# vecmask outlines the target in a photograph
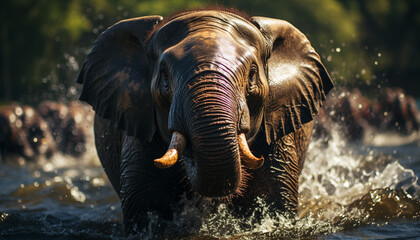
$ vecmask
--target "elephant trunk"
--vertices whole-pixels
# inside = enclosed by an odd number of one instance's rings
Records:
[[[237,101],[235,97],[235,92],[233,84],[228,80],[217,74],[206,74],[193,80],[187,95],[185,109],[190,111],[184,113],[187,124],[187,129],[191,142],[191,146],[194,154],[193,160],[187,170],[193,189],[202,195],[209,197],[224,197],[236,192],[241,182],[241,168],[237,129],[238,114]]]
[[[231,123],[217,122],[213,122],[211,126],[200,122],[206,122],[208,118],[215,117],[213,114],[206,114],[201,116],[196,121],[198,125],[205,125],[198,127],[192,131],[191,136],[192,147],[194,154],[193,164],[195,165],[193,171],[190,175],[190,179],[194,189],[202,195],[210,197],[221,197],[226,196],[236,191],[241,181],[241,172],[240,157],[235,126]]]
[[[261,166],[265,159],[253,156],[248,146],[244,133],[238,128],[241,111],[238,107],[238,101],[234,84],[217,73],[206,73],[193,78],[188,87],[187,91],[182,94],[182,98],[172,106],[169,120],[169,127],[173,132],[172,139],[167,153],[161,158],[155,160],[155,165],[160,168],[166,168],[175,164],[186,148],[187,137],[192,151],[187,151],[184,159],[187,175],[194,190],[204,196],[211,197],[223,197],[228,196],[238,191],[242,179],[241,172],[241,161],[244,166],[254,169]]]

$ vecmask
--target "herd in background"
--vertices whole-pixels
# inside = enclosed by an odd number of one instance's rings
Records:
[[[49,101],[41,102],[36,108],[25,105],[21,105],[14,103],[0,107],[0,160],[3,161],[10,156],[17,156],[22,157],[26,160],[32,160],[41,155],[50,158],[54,153],[59,152],[77,157],[86,151],[86,143],[88,138],[92,136],[93,113],[88,106],[77,101],[66,104]]]
[[[409,135],[417,133],[420,127],[420,115],[414,97],[407,95],[401,88],[383,88],[376,97],[375,99],[369,99],[363,95],[359,89],[338,89],[329,95],[315,122],[313,137],[316,138],[330,139],[335,126],[339,126],[339,131],[340,135],[349,141],[362,141],[376,133],[396,133],[402,135]]]
[[[41,155],[48,158],[57,152],[78,157],[86,151],[88,139],[92,137],[92,130],[94,113],[89,106],[77,101],[66,104],[49,101],[45,101],[34,107],[14,103],[0,107],[0,161],[4,161],[7,156],[17,156],[22,157],[26,160],[32,160]],[[350,141],[363,141],[369,134],[377,132],[393,132],[403,135],[410,135],[419,131],[420,127],[420,115],[414,98],[405,94],[404,90],[397,88],[383,88],[376,99],[368,99],[357,89],[349,90],[340,88],[330,95],[316,118],[314,127],[313,138],[322,138],[326,140],[330,139],[334,130],[333,126],[339,126],[341,136]]]

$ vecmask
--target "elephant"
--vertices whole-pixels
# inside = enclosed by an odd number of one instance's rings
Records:
[[[27,137],[29,143],[34,152],[37,156],[42,155],[47,157],[51,157],[56,151],[56,145],[54,140],[50,129],[47,123],[38,112],[32,107],[26,105],[22,106],[23,112],[23,129],[25,130]]]
[[[369,130],[369,126],[368,121],[370,109],[370,103],[368,99],[363,96],[359,89],[354,89],[350,91],[345,90],[339,95],[338,99],[329,99],[331,103],[329,107],[334,109],[335,113],[332,117],[333,121],[340,123],[344,126],[342,132],[349,141],[358,141],[363,139]]]
[[[419,114],[415,99],[411,96],[407,95],[402,89],[398,88],[393,89],[389,88],[386,88],[381,92],[380,99],[381,106],[379,115],[379,119],[377,122],[381,121],[382,123],[381,127],[385,130],[397,132],[407,135],[419,130],[420,125],[420,121]]]
[[[16,104],[12,104],[4,106],[0,109],[0,122],[2,123],[0,131],[0,146],[2,162],[6,160],[7,155],[12,154],[16,154],[25,158],[26,159],[33,159],[35,153],[30,144],[27,133],[23,125],[23,115],[24,113],[22,107]]]
[[[319,112],[315,121],[312,137],[318,139],[322,139],[324,143],[328,143],[329,139],[331,139],[335,130],[333,126],[339,127],[339,136],[350,142],[354,142],[367,141],[377,133],[390,133],[402,135],[406,135],[415,134],[420,128],[420,115],[416,103],[415,98],[406,94],[401,88],[387,88],[380,89],[375,99],[368,99],[358,88],[352,89],[340,88],[335,90],[325,102],[323,107]]]
[[[150,219],[149,212],[156,213],[159,219],[171,219],[182,195],[192,198],[229,203],[232,209],[250,209],[257,197],[262,197],[277,211],[296,212],[298,201],[298,176],[303,166],[314,118],[334,84],[320,58],[304,34],[286,21],[263,17],[250,17],[237,11],[220,9],[204,9],[200,10],[188,10],[165,18],[154,15],[123,20],[110,27],[97,38],[80,71],[77,82],[83,85],[79,99],[90,104],[95,112],[94,129],[96,149],[103,168],[121,201],[124,225],[129,231],[147,226]]]
[[[47,121],[48,125],[51,129],[54,140],[56,142],[57,148],[60,152],[64,152],[66,148],[66,137],[64,133],[67,126],[67,117],[69,112],[68,108],[65,104],[52,101],[44,101],[39,104],[38,108],[39,112],[43,118]]]
[[[93,118],[92,113],[87,110],[87,106],[77,101],[73,101],[68,104],[69,110],[66,125],[64,129],[64,134],[66,143],[66,147],[63,151],[66,153],[76,157],[81,155],[86,152],[86,146],[88,141],[92,134],[88,131],[90,130],[87,126],[93,125]]]
[[[84,153],[86,150],[86,143],[88,135],[86,124],[91,124],[92,120],[89,120],[92,118],[86,109],[84,105],[79,102],[73,101],[68,104],[59,103],[51,101],[45,101],[39,104],[39,112],[48,123],[52,131],[53,138],[57,145],[57,149],[62,153],[77,157]]]
[[[23,157],[27,160],[34,160],[36,157],[41,155],[49,157],[55,152],[55,143],[47,124],[34,108],[25,105],[21,106],[17,104],[11,104],[0,108],[0,120],[1,124],[0,133],[0,151],[2,160],[6,159],[6,154],[16,154]]]

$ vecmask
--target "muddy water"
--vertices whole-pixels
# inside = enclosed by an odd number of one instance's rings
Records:
[[[270,239],[289,238],[374,239],[392,238],[413,239],[420,236],[420,190],[418,176],[420,176],[420,135],[403,137],[386,134],[377,134],[366,140],[364,144],[348,144],[336,134],[327,144],[323,141],[315,139],[311,142],[307,158],[300,180],[300,194],[299,217],[292,217],[268,211],[262,198],[254,213],[265,216],[261,221],[252,216],[246,219],[234,217],[224,205],[220,205],[217,213],[203,213],[194,208],[194,203],[185,203],[186,207],[178,211],[166,232],[159,231],[159,227],[152,221],[147,229],[135,236],[124,236],[121,220],[122,216],[118,198],[111,187],[97,159],[92,143],[85,155],[77,159],[57,154],[50,160],[40,159],[36,162],[29,163],[15,157],[0,165],[0,239],[194,239]]]

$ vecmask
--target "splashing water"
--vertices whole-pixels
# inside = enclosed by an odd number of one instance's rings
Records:
[[[310,144],[304,168],[300,177],[299,202],[299,217],[277,212],[271,212],[269,204],[265,203],[264,199],[257,199],[258,203],[252,214],[246,218],[239,217],[230,211],[229,207],[223,204],[219,205],[216,212],[205,212],[199,210],[191,203],[186,203],[186,207],[173,218],[178,220],[172,223],[170,229],[177,229],[181,231],[171,231],[169,236],[185,236],[185,232],[194,240],[198,236],[208,239],[269,239],[311,237],[339,234],[344,231],[356,231],[364,226],[384,226],[395,224],[391,221],[416,221],[420,216],[420,188],[417,175],[414,171],[403,166],[393,150],[391,155],[372,146],[368,147],[361,145],[347,143],[340,135],[337,128],[326,146],[325,139],[313,140]],[[420,153],[417,147],[413,147],[414,151],[405,154],[414,154],[418,165],[420,165]],[[417,139],[410,142],[420,141]]]
[[[385,223],[384,220],[401,218],[416,219],[420,216],[420,188],[417,177],[413,170],[403,167],[395,157],[376,150],[370,147],[351,145],[340,138],[338,128],[325,148],[324,140],[320,139],[310,144],[305,165],[300,177],[300,201],[299,208],[301,216],[315,218],[326,223],[330,226],[324,233],[329,233],[359,226],[364,224]]]
[[[340,237],[344,234],[372,237],[378,232],[387,231],[394,232],[402,226],[412,228],[417,234],[420,228],[415,222],[420,218],[420,188],[418,184],[420,161],[419,138],[411,137],[410,142],[396,146],[349,144],[340,137],[338,129],[327,142],[323,139],[314,139],[310,144],[305,164],[300,177],[299,216],[293,216],[271,211],[269,205],[260,198],[252,214],[245,218],[232,213],[228,205],[222,204],[216,207],[216,211],[197,207],[197,202],[184,200],[185,207],[175,212],[174,221],[164,223],[166,231],[161,232],[161,222],[152,214],[149,226],[140,233],[132,236],[124,236],[122,224],[122,216],[118,198],[109,183],[96,156],[93,142],[88,146],[88,153],[78,159],[63,155],[57,154],[50,160],[40,159],[32,164],[17,160],[15,164],[1,164],[0,173],[0,237],[20,239],[37,238],[43,239],[56,238],[140,239],[248,239],[311,238],[324,235]]]

